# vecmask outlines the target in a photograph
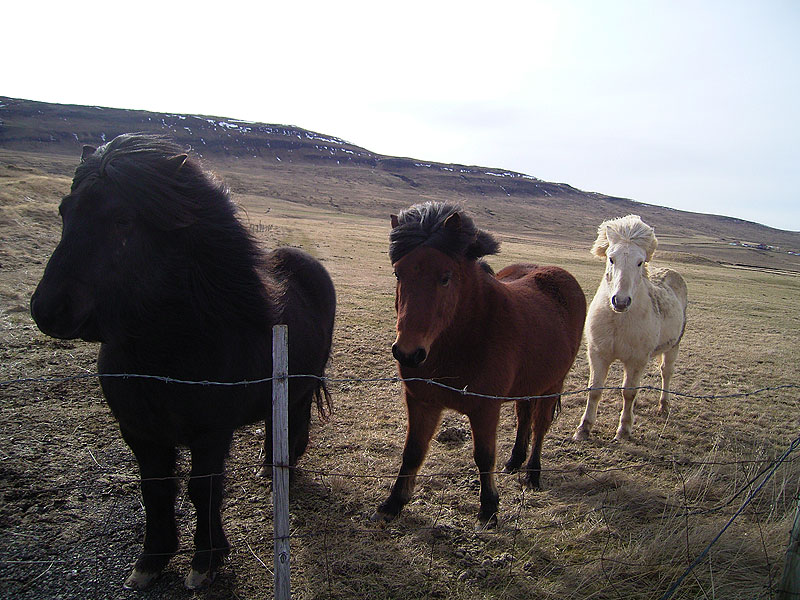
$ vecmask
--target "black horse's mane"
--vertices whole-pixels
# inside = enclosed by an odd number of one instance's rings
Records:
[[[191,298],[196,313],[208,316],[224,315],[245,320],[272,319],[282,286],[266,274],[264,253],[236,215],[237,207],[231,200],[228,188],[195,158],[169,139],[158,135],[136,133],[120,135],[96,150],[85,148],[81,164],[77,167],[72,186],[72,193],[95,188],[101,193],[113,193],[132,209],[141,221],[180,251],[173,266],[188,265],[186,277],[175,277],[172,292]]]
[[[83,185],[90,185],[97,180],[115,187],[115,192],[126,199],[131,207],[140,215],[157,228],[163,230],[178,229],[194,223],[201,219],[209,212],[217,212],[216,217],[235,214],[235,208],[231,202],[227,187],[182,148],[166,137],[152,134],[133,133],[120,135],[91,153],[89,147],[84,148],[84,156],[75,173],[72,186],[73,193]]]
[[[389,257],[393,264],[417,247],[422,246],[434,248],[454,257],[462,256],[470,260],[475,260],[483,256],[495,254],[499,251],[500,244],[491,234],[477,228],[461,207],[453,204],[432,201],[414,205],[401,212],[397,219],[398,223],[390,233]],[[459,222],[458,227],[445,227],[445,221],[454,214],[458,214]]]

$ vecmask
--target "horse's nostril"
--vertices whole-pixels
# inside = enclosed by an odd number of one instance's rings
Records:
[[[417,366],[423,363],[426,359],[427,355],[426,351],[422,348],[418,348],[414,353],[411,358],[412,362]]]
[[[625,310],[630,306],[631,302],[631,297],[621,297],[617,295],[613,295],[611,299],[612,304],[615,309],[620,310]]]
[[[423,363],[427,357],[427,351],[423,348],[419,348],[410,354],[406,354],[400,350],[396,343],[392,345],[392,353],[395,359],[402,365],[408,367],[416,367]]]

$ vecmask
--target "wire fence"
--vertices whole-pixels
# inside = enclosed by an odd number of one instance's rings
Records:
[[[675,578],[660,598],[669,600],[702,563],[731,526],[757,498],[781,467],[798,461],[797,451],[800,446],[800,436],[787,443],[784,451],[775,458],[756,458],[740,460],[671,460],[655,457],[642,458],[639,463],[613,466],[595,467],[588,465],[567,468],[553,467],[542,468],[543,473],[570,473],[591,478],[608,473],[655,467],[668,468],[683,468],[715,466],[746,466],[755,470],[728,498],[710,507],[684,499],[683,503],[663,503],[664,510],[672,511],[674,518],[688,518],[699,515],[720,514],[743,497],[741,503],[705,548],[693,558],[680,576]],[[205,386],[253,386],[271,383],[275,377],[230,382],[183,380],[164,376],[130,373],[79,373],[81,374],[19,378],[0,381],[0,390],[15,386],[63,383],[92,379],[113,378],[149,380],[167,384]],[[410,382],[422,382],[461,394],[501,401],[533,401],[559,395],[508,397],[483,394],[464,388],[453,387],[440,380],[395,377],[359,378],[333,378],[310,375],[289,375],[288,378],[313,378],[328,384],[398,384]],[[319,540],[325,547],[333,535],[375,535],[375,526],[356,527],[351,524],[336,526],[326,523],[311,530],[290,532],[285,538],[289,540]],[[608,511],[623,510],[629,507],[604,502],[599,506],[571,517],[524,529],[530,531],[563,530],[573,524],[595,518],[607,523]],[[668,390],[673,396],[701,400],[744,398],[772,392],[800,389],[797,383],[756,388],[750,391],[719,394],[697,394]],[[360,473],[342,469],[311,469],[303,467],[303,473],[321,478],[388,480],[396,478],[396,473]],[[571,563],[566,566],[601,564],[605,573],[607,564],[646,570],[662,566],[659,562],[621,560],[604,554],[599,557]],[[69,562],[65,559],[28,559],[0,556],[0,565],[49,565],[37,578],[44,577],[54,564]],[[91,455],[95,464],[103,474],[112,475],[118,482],[139,483],[147,480],[102,465]],[[473,470],[419,473],[418,479],[447,480],[474,475]],[[661,392],[661,388],[653,386],[638,386],[631,388],[605,386],[601,388],[586,388],[564,392],[559,396],[582,395],[593,389],[616,392],[626,389],[645,390]],[[503,567],[508,577],[529,576],[524,570],[514,570],[515,562],[513,558]],[[253,549],[248,541],[244,540],[247,550],[266,572],[272,573],[267,564]],[[54,485],[50,491],[62,493],[88,484]],[[520,526],[515,522],[509,553],[513,557]],[[776,582],[770,581],[764,598],[772,598],[779,590]],[[438,532],[438,517],[428,526],[417,527],[416,531]],[[245,463],[237,468],[252,471],[254,467],[274,465],[260,461],[252,464]],[[188,480],[189,475],[155,479]],[[519,477],[496,470],[498,477]],[[482,531],[481,536],[497,535],[498,531]],[[431,542],[431,565],[433,560],[435,540]],[[222,474],[208,474],[201,477],[212,477]],[[192,553],[189,548],[178,553]],[[114,517],[109,513],[106,523]]]

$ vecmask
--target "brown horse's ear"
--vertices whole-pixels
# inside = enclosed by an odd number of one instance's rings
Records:
[[[166,160],[167,165],[167,169],[171,175],[175,175],[185,163],[188,158],[188,154],[181,154],[170,158]]]
[[[444,222],[444,228],[453,231],[460,231],[461,227],[461,218],[459,213],[455,212],[446,218]]]
[[[88,145],[84,145],[82,148],[81,163],[85,162],[91,155],[95,153],[96,147]]]
[[[398,227],[399,225],[399,220],[397,215],[393,214],[390,215],[391,220],[391,224],[393,229]]]

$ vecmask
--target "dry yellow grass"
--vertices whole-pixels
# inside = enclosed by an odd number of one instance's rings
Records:
[[[584,405],[588,369],[582,351],[567,381],[562,412],[544,443],[542,492],[527,491],[512,474],[497,477],[501,500],[500,528],[476,534],[477,480],[466,422],[458,415],[447,415],[443,426],[452,434],[433,443],[414,498],[397,520],[381,529],[368,520],[396,475],[404,438],[405,417],[398,383],[357,381],[393,377],[394,280],[387,256],[388,216],[357,215],[280,199],[243,185],[235,196],[263,245],[298,244],[322,260],[334,279],[339,302],[330,375],[335,408],[329,423],[314,421],[311,444],[292,491],[292,586],[295,598],[531,598],[618,599],[659,597],[716,535],[761,480],[756,476],[787,448],[800,432],[800,389],[795,387],[733,399],[718,396],[800,383],[798,371],[800,277],[732,269],[706,261],[654,259],[681,271],[689,284],[690,304],[687,329],[673,380],[674,390],[704,398],[675,396],[669,418],[656,417],[657,392],[640,391],[632,443],[612,442],[621,401],[617,392],[606,392],[592,440],[580,445],[569,440]],[[79,597],[93,589],[97,597],[125,597],[120,588],[127,562],[136,557],[143,518],[135,482],[136,468],[103,403],[95,380],[0,386],[4,422],[0,435],[3,460],[0,560],[46,561],[10,565],[0,580],[0,594],[10,598]],[[59,234],[55,205],[69,183],[36,170],[0,178],[0,220],[4,245],[0,275],[2,363],[0,379],[92,372],[97,347],[81,342],[55,342],[36,331],[25,311],[28,297]],[[798,493],[800,469],[796,452],[775,474],[673,596],[677,598],[772,598],[778,583]],[[234,551],[207,598],[271,596],[271,511],[267,484],[253,477],[264,428],[256,425],[239,432],[232,452],[225,522]],[[555,239],[496,228],[503,251],[489,262],[496,268],[519,260],[564,266],[574,274],[591,299],[603,268],[565,226],[563,238]],[[193,597],[179,586],[189,558],[181,553],[158,582],[152,596]],[[514,429],[512,405],[506,406],[498,436],[498,463],[509,455]],[[184,546],[189,547],[193,516],[187,504],[179,509]],[[655,363],[645,375],[643,385],[660,385]],[[619,385],[622,376],[616,368],[607,385]]]

